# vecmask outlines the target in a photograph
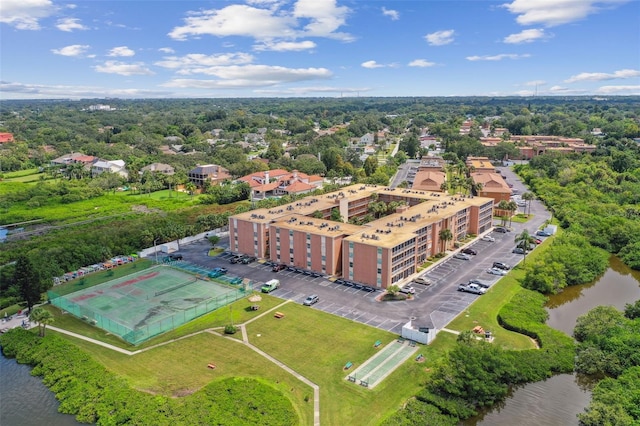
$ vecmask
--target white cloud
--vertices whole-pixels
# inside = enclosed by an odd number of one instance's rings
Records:
[[[317,46],[315,42],[311,41],[304,41],[296,42],[284,41],[276,42],[266,41],[263,43],[254,45],[253,49],[257,51],[277,51],[281,52],[288,51],[300,51],[313,49]]]
[[[194,74],[209,74],[209,68],[219,69],[219,67],[235,65],[243,65],[252,63],[254,58],[251,54],[241,53],[234,53],[207,55],[201,54],[190,54],[183,56],[175,56],[165,57],[164,60],[156,62],[154,65],[175,70],[179,74],[185,75]]]
[[[232,88],[255,87],[271,86],[280,84],[321,79],[329,79],[333,74],[328,70],[324,68],[303,68],[295,69],[278,66],[256,65],[245,65],[243,66],[213,67],[209,68],[207,74],[217,77],[219,79],[213,80],[181,79],[174,79],[164,84],[165,87],[192,88]]]
[[[601,94],[619,94],[636,95],[640,95],[640,85],[628,85],[614,86],[610,85],[608,86],[602,86],[596,90],[596,93]]]
[[[580,20],[591,14],[596,13],[604,7],[612,7],[626,2],[630,0],[516,0],[502,5],[512,13],[518,15],[516,21],[522,25],[530,25],[541,24],[549,26],[554,26],[568,23]]]
[[[565,95],[578,95],[587,93],[589,92],[583,89],[570,89],[562,86],[556,85],[549,88],[549,89],[547,93],[554,95],[562,94]]]
[[[184,94],[175,94],[165,91],[153,91],[141,89],[117,89],[93,86],[48,85],[7,82],[0,82],[0,91],[5,95],[12,94],[15,99],[43,99],[60,98],[69,99],[92,98],[102,98],[106,97],[115,98],[143,98],[147,97],[156,98],[167,97],[171,96],[176,97],[184,97]]]
[[[339,28],[346,23],[346,17],[350,10],[344,6],[336,6],[336,0],[326,0],[322,1],[314,0],[298,0],[295,5],[293,15],[295,18],[312,21],[307,24],[302,32],[306,36],[326,37],[342,39],[344,41],[352,41],[353,37],[348,34],[334,32]]]
[[[316,93],[321,93],[323,94],[328,93],[341,94],[339,95],[366,92],[372,90],[366,87],[360,88],[347,88],[327,86],[310,86],[306,87],[298,87],[278,89],[258,89],[253,92],[273,96],[293,95],[301,96],[310,95]]]
[[[436,63],[428,61],[424,59],[415,59],[408,64],[408,66],[415,67],[431,67],[436,65]]]
[[[512,34],[504,38],[502,42],[509,44],[513,44],[530,43],[540,39],[543,39],[549,37],[544,33],[544,29],[528,29],[520,32],[521,33]]]
[[[497,55],[489,55],[477,56],[479,55],[465,57],[468,61],[499,61],[505,59],[517,59],[526,58],[530,57],[530,54],[499,54]]]
[[[361,65],[362,67],[371,69],[376,68],[380,68],[385,66],[381,64],[378,64],[375,60],[370,60],[370,61],[363,62]]]
[[[125,75],[123,76],[142,75],[152,75],[155,73],[149,69],[142,63],[125,63],[117,61],[106,61],[104,64],[95,66],[94,69],[98,72],[103,73]]]
[[[58,20],[56,26],[59,30],[67,32],[71,32],[75,30],[86,30],[90,29],[86,26],[81,24],[77,18],[63,18]]]
[[[164,48],[160,48],[157,50],[163,53],[170,54],[175,53],[175,50],[171,48],[167,47],[162,47]]]
[[[47,17],[53,14],[55,10],[53,3],[49,0],[2,0],[0,19],[0,23],[5,23],[20,30],[40,30],[39,20]]]
[[[582,73],[572,76],[568,79],[563,82],[568,83],[572,83],[580,81],[598,81],[618,79],[625,79],[629,78],[640,77],[640,71],[631,69],[622,69],[624,70],[619,70],[612,73]]]
[[[529,81],[524,83],[523,85],[526,86],[530,87],[535,86],[542,86],[547,84],[546,81],[542,80],[532,80],[534,81]]]
[[[387,9],[384,7],[383,6],[382,11],[383,15],[386,16],[390,17],[393,20],[399,20],[400,14],[399,16],[399,12],[395,10]]]
[[[89,45],[71,45],[58,49],[52,49],[51,51],[55,54],[64,56],[75,57],[83,56],[90,47]]]
[[[425,38],[430,45],[436,46],[440,46],[449,44],[453,42],[454,40],[455,31],[452,29],[448,30],[443,30],[432,33],[426,35]]]
[[[126,46],[118,46],[120,47],[115,47],[111,49],[107,55],[107,56],[114,57],[130,57],[135,55],[135,52],[131,49]]]
[[[282,2],[260,1],[250,2],[257,7],[249,5],[230,5],[220,9],[213,9],[190,12],[190,16],[184,19],[184,25],[176,27],[168,34],[172,39],[185,40],[191,37],[196,38],[203,35],[221,36],[241,36],[250,37],[258,40],[291,39],[310,36],[334,38],[352,42],[353,36],[335,31],[345,24],[349,9],[342,6],[337,6],[335,0],[318,1],[314,0],[298,0],[294,5],[292,10],[284,10]]]

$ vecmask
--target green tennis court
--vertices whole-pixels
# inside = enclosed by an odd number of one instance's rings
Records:
[[[154,336],[175,328],[193,319],[230,303],[243,297],[245,293],[244,288],[236,288],[211,281],[205,277],[184,272],[169,266],[160,265],[62,296],[49,291],[52,304],[96,326],[121,337],[132,344],[138,344]]]

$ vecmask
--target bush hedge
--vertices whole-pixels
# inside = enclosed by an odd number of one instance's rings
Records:
[[[18,362],[33,366],[32,374],[42,377],[43,383],[53,391],[60,402],[59,412],[75,415],[78,421],[100,425],[185,425],[208,424],[243,425],[293,425],[298,423],[298,417],[291,403],[281,392],[262,382],[247,378],[230,378],[211,383],[192,395],[178,400],[159,395],[152,395],[132,389],[125,380],[108,371],[84,352],[69,342],[54,335],[41,338],[28,331],[17,327],[0,336],[0,344],[6,357],[15,357]]]

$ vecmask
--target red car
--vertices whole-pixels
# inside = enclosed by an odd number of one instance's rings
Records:
[[[272,271],[274,272],[278,272],[287,268],[287,265],[280,263],[282,264],[277,264],[272,267]]]

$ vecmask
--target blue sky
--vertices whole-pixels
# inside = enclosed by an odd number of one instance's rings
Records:
[[[0,5],[0,99],[69,98],[283,97],[513,95],[594,95],[603,96],[640,94],[640,2],[636,0],[514,0],[503,2],[484,1],[426,0],[247,0],[243,1],[129,0],[60,2],[53,0],[1,0]]]

